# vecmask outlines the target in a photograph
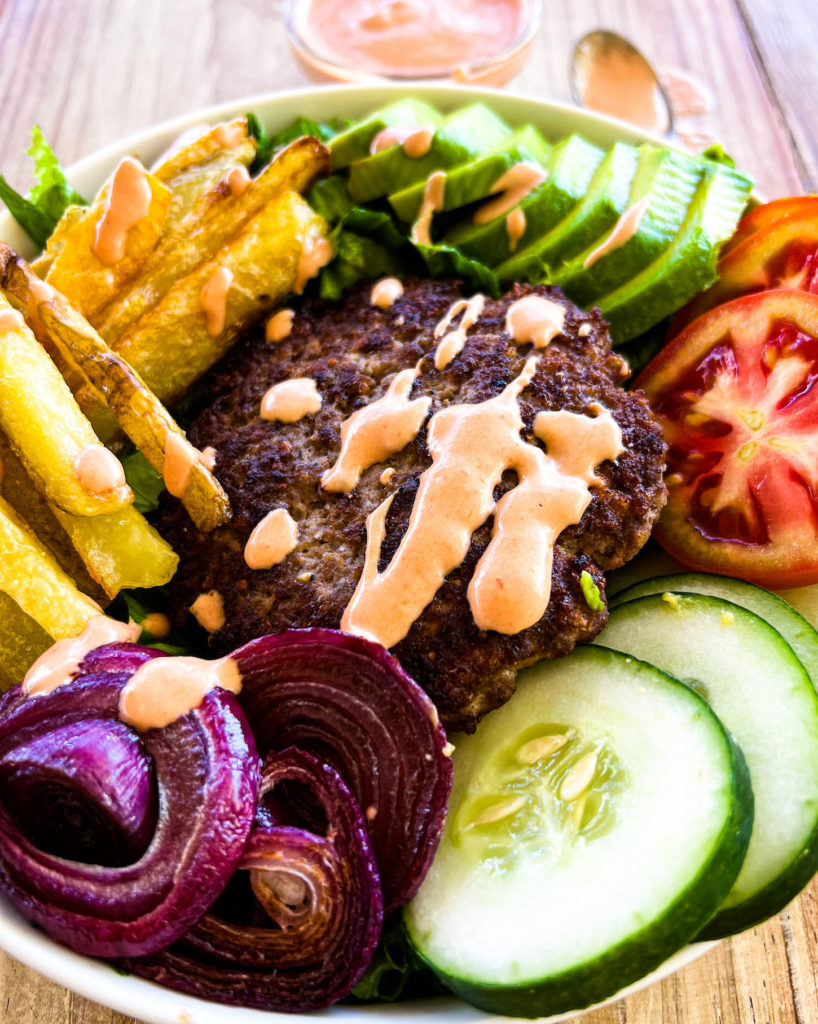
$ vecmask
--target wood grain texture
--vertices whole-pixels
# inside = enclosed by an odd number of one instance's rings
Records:
[[[0,105],[3,126],[0,168],[17,187],[27,188],[31,169],[25,153],[32,124],[39,123],[65,164],[123,136],[206,105],[256,93],[305,86],[306,80],[286,42],[278,0],[0,0]],[[632,38],[660,69],[682,68],[697,75],[712,88],[717,103],[712,121],[715,133],[742,168],[755,175],[759,190],[771,196],[818,188],[818,60],[818,15],[814,0],[546,0],[544,20],[530,63],[514,87],[541,98],[569,100],[566,72],[571,41],[599,26],[617,29]],[[818,885],[814,882],[781,917],[728,941],[672,977],[628,999],[584,1016],[581,1024],[814,1024],[818,1019]],[[133,1024],[133,1020],[74,995],[0,953],[0,1021],[4,1024]]]

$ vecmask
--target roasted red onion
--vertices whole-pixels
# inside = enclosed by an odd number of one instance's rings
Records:
[[[138,735],[118,721],[120,691],[138,666],[159,653],[133,645],[112,644],[86,656],[77,678],[50,693],[26,698],[18,686],[0,699],[0,886],[14,905],[52,936],[78,951],[99,956],[137,956],[165,948],[193,925],[221,893],[236,868],[253,824],[259,783],[258,760],[252,735],[234,697],[221,689],[209,692],[198,709],[165,728]]]
[[[170,950],[124,964],[129,970],[178,990],[223,1003],[283,1011],[320,1010],[348,994],[364,972],[376,948],[382,923],[382,903],[377,871],[361,811],[337,771],[295,748],[271,755],[265,762],[258,819],[240,864],[245,893],[230,892]],[[306,817],[320,832],[301,827]]]
[[[293,630],[252,641],[232,654],[244,678],[240,702],[252,724],[261,755],[293,745],[334,766],[347,784],[363,810],[381,877],[386,914],[407,902],[417,890],[434,855],[443,826],[452,773],[445,735],[432,702],[385,649],[364,639],[328,629]]]

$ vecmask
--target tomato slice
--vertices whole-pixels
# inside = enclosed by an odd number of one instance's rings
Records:
[[[774,289],[728,302],[699,318],[665,347],[637,378],[663,428],[669,447],[667,466],[668,503],[654,532],[659,542],[675,558],[693,568],[741,577],[776,589],[818,582],[818,295],[794,290]]]
[[[744,295],[771,288],[792,288],[818,293],[818,197],[803,197],[797,199],[781,200],[759,207],[746,216],[739,225],[739,234],[749,217],[760,226],[737,243],[734,238],[728,251],[722,253],[717,266],[719,281],[680,311],[674,319],[671,329],[671,337],[697,317],[718,305]]]
[[[778,222],[792,218],[800,218],[812,210],[818,217],[818,194],[781,198],[757,206],[747,212],[740,221],[733,236],[723,247],[721,255],[725,255],[732,249],[743,242],[757,231],[768,229]]]

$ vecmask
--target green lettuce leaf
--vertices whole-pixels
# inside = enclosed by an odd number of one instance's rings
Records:
[[[121,458],[126,479],[134,494],[134,507],[143,515],[155,511],[158,507],[160,494],[166,489],[163,479],[153,468],[142,453],[134,449]]]
[[[496,298],[501,294],[499,280],[494,271],[482,263],[466,256],[456,248],[442,243],[435,243],[428,245],[413,243],[423,260],[430,275],[434,278],[459,278],[478,291],[486,293]]]
[[[19,193],[0,174],[0,197],[18,224],[40,248],[44,248],[49,237],[68,206],[73,204],[86,205],[86,200],[70,186],[53,151],[45,139],[39,126],[32,128],[32,144],[28,151],[34,162],[36,184],[26,198]]]
[[[351,994],[355,1000],[363,1002],[390,1002],[442,994],[447,991],[430,970],[420,960],[414,952],[407,938],[399,916],[385,926],[380,942],[370,966]]]

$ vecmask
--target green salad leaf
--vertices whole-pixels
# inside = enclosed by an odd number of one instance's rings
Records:
[[[53,151],[45,139],[39,126],[35,125],[32,131],[32,144],[27,153],[34,159],[36,184],[27,196],[20,195],[0,174],[0,197],[18,224],[40,248],[44,248],[49,237],[68,206],[73,204],[86,205],[86,200],[70,186]]]
[[[130,619],[140,626],[150,613],[163,612],[167,606],[167,590],[163,586],[152,590],[122,590],[106,612],[124,620]],[[197,653],[195,648],[182,637],[177,634],[171,634],[164,642],[156,642],[151,634],[143,630],[137,642],[141,645],[172,655],[189,655]]]
[[[126,479],[134,494],[134,506],[142,515],[155,511],[158,507],[160,494],[165,490],[165,484],[162,478],[150,464],[142,453],[134,448],[121,458]]]
[[[448,991],[415,954],[407,938],[401,920],[398,916],[385,926],[380,943],[369,967],[351,994],[354,999],[363,1002],[389,1002],[442,994]]]

